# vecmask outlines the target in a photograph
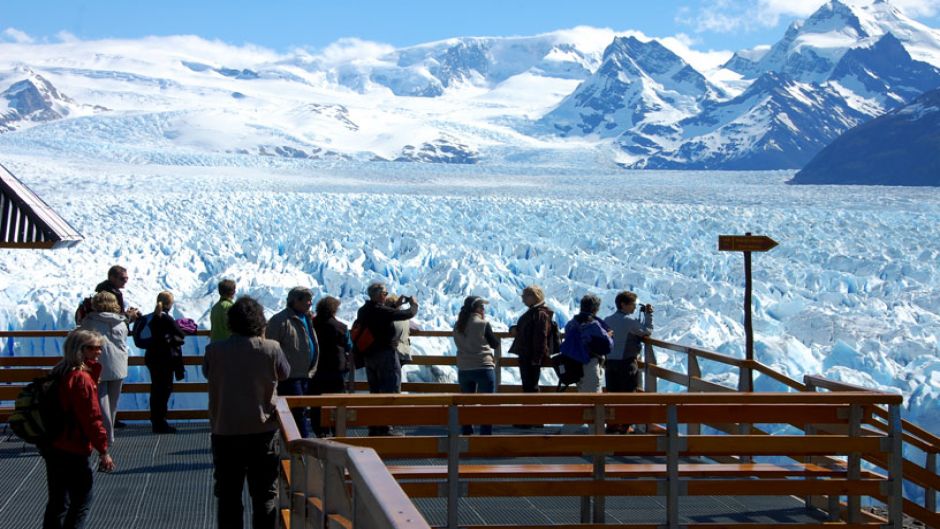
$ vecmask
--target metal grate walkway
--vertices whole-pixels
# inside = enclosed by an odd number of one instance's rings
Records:
[[[179,431],[176,435],[152,435],[148,424],[137,424],[118,431],[113,454],[119,470],[112,474],[96,473],[94,499],[87,526],[98,529],[206,529],[215,527],[215,499],[212,492],[212,469],[208,426],[206,422],[178,423]],[[44,464],[34,447],[10,438],[7,431],[0,438],[0,525],[5,529],[32,529],[40,525],[46,497]],[[687,497],[680,500],[681,523],[816,523],[825,521],[825,513],[806,509],[799,499],[772,497]],[[578,523],[580,510],[580,497],[565,498],[478,498],[461,500],[459,522],[470,524],[516,524],[545,525]],[[606,504],[607,524],[665,523],[665,499],[654,497],[609,497]],[[431,525],[444,525],[446,521],[446,498],[418,499],[414,502]],[[250,527],[249,503],[246,495],[246,527]],[[569,462],[584,462],[574,458]]]

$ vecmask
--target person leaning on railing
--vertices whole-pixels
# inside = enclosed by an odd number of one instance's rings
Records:
[[[99,453],[98,470],[111,473],[116,466],[108,451],[108,437],[104,427],[97,392],[97,380],[102,369],[98,361],[101,354],[104,338],[96,332],[78,329],[69,333],[63,347],[63,358],[52,370],[51,375],[59,377],[59,402],[65,413],[64,428],[49,445],[40,445],[40,453],[45,462],[48,491],[48,500],[44,511],[43,529],[82,528],[92,500],[93,475],[88,459],[93,449]]]
[[[550,365],[552,322],[555,314],[545,305],[545,296],[542,288],[536,285],[529,285],[523,290],[521,296],[523,302],[528,308],[511,331],[514,340],[509,350],[512,354],[518,355],[520,375],[523,392],[538,392],[541,372],[541,367]]]
[[[310,382],[308,394],[317,395],[336,393],[344,393],[346,388],[346,378],[349,368],[352,346],[347,326],[335,317],[341,305],[340,299],[330,296],[318,300],[313,325],[318,340],[320,353],[316,372]],[[310,408],[310,420],[315,436],[322,437],[333,434],[332,429],[321,427],[321,408]]]
[[[500,343],[493,331],[489,322],[485,320],[485,306],[489,302],[477,296],[468,296],[465,300],[454,328],[453,337],[457,350],[458,381],[461,393],[495,393],[496,385],[494,352],[500,349]],[[480,425],[480,435],[492,435],[492,425]],[[473,435],[473,425],[464,425],[461,432],[465,435]]]
[[[606,387],[608,392],[637,392],[639,385],[640,373],[638,365],[638,358],[642,348],[642,338],[650,336],[653,330],[653,305],[643,305],[642,318],[632,316],[637,310],[637,295],[629,291],[622,291],[614,298],[618,310],[604,320],[613,331],[614,345],[606,360]],[[630,425],[620,425],[612,424],[607,427],[608,433],[627,433]]]
[[[278,426],[276,415],[277,384],[290,375],[290,366],[278,343],[263,337],[265,326],[263,307],[251,297],[240,297],[228,311],[228,323],[233,335],[228,339],[211,343],[206,348],[202,370],[208,382],[210,428],[219,529],[241,529],[243,525],[242,493],[246,478],[252,502],[253,529],[274,529],[277,520]]]

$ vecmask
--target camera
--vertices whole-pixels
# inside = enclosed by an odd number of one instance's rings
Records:
[[[643,313],[647,313],[648,311],[648,305],[643,304],[639,304],[638,307],[640,312]]]

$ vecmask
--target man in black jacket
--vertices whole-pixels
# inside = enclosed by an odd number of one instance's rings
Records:
[[[121,309],[121,313],[127,317],[128,323],[132,323],[139,315],[139,310],[133,307],[129,308],[125,307],[122,290],[129,280],[127,269],[119,265],[114,265],[108,271],[108,278],[104,281],[98,284],[95,288],[96,293],[104,291],[111,293],[116,297]]]
[[[388,292],[384,284],[379,282],[369,285],[367,292],[370,298],[359,310],[357,316],[358,323],[372,333],[373,343],[363,352],[370,393],[401,393],[401,365],[396,351],[392,343],[394,336],[394,322],[414,318],[418,309],[418,304],[414,298],[402,297],[399,307],[390,307],[385,304]],[[370,427],[370,435],[399,435],[399,433],[386,426]],[[409,309],[401,309],[401,304],[409,304]]]

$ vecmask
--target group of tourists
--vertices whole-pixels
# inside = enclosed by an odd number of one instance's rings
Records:
[[[210,310],[210,344],[206,347],[202,371],[208,383],[210,429],[219,528],[242,527],[242,492],[246,479],[253,504],[254,528],[276,526],[278,458],[275,402],[278,395],[317,395],[350,391],[355,368],[365,368],[370,393],[401,393],[401,366],[411,361],[410,322],[420,307],[413,297],[391,295],[383,282],[373,282],[351,328],[336,318],[341,302],[330,295],[320,299],[313,310],[313,291],[297,286],[288,292],[284,309],[266,321],[262,305],[248,295],[235,299],[236,283],[227,279],[218,283],[219,300]],[[167,405],[174,379],[182,379],[181,345],[195,329],[190,320],[175,320],[170,314],[174,300],[170,292],[159,292],[154,311],[146,315],[125,306],[121,290],[129,279],[125,267],[113,266],[90,300],[75,313],[79,325],[66,339],[63,359],[52,372],[62,378],[58,400],[71,419],[55,440],[39,448],[46,463],[49,494],[43,528],[81,527],[91,501],[92,471],[87,462],[93,450],[99,454],[97,470],[110,473],[116,467],[108,449],[114,444],[114,429],[124,425],[115,418],[123,380],[127,375],[129,335],[145,352],[145,364],[151,375],[150,410],[153,433],[164,434],[177,431],[167,422]],[[541,369],[553,365],[553,356],[565,356],[578,362],[584,372],[576,384],[580,392],[600,392],[603,377],[609,391],[635,391],[638,384],[637,358],[643,337],[652,333],[652,306],[640,306],[643,318],[635,317],[637,296],[625,291],[616,295],[617,310],[605,319],[599,319],[600,299],[590,294],[580,300],[580,312],[566,326],[563,341],[541,288],[533,284],[521,292],[527,309],[509,331],[514,340],[508,352],[518,356],[523,392],[538,392]],[[487,300],[477,296],[466,297],[453,329],[460,391],[466,393],[492,393],[496,391],[496,360],[501,346],[486,315]],[[330,436],[333,432],[321,425],[320,409],[292,409],[301,436]],[[371,426],[369,436],[399,436],[403,433],[389,426]],[[609,433],[626,433],[625,426],[609,425]],[[492,434],[492,425],[480,425],[481,435]],[[466,424],[462,433],[472,435],[475,427]]]

